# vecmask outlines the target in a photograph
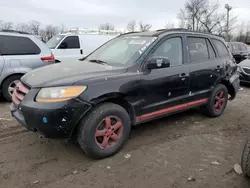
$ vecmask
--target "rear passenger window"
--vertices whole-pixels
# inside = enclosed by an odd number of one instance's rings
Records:
[[[230,56],[229,53],[229,52],[226,46],[225,45],[225,44],[218,40],[214,39],[212,39],[213,42],[216,48],[218,53],[219,53],[220,57],[225,57]]]
[[[3,55],[31,55],[40,54],[41,51],[39,47],[30,39],[26,37],[12,36],[10,36],[0,35],[0,54]]]
[[[204,38],[192,37],[188,37],[188,44],[190,55],[190,59],[192,63],[195,62],[205,61],[209,59],[209,55],[207,46],[206,41],[206,39]]]
[[[157,49],[156,49],[152,55],[152,57],[163,57],[169,59],[170,63],[170,66],[174,66],[181,65],[182,63],[183,54],[182,53],[182,39],[179,37],[174,38],[168,39],[159,45]]]
[[[69,36],[65,38],[61,44],[60,43],[59,49],[79,49],[80,47],[79,39],[78,36]]]

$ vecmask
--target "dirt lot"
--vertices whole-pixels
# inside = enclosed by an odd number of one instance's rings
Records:
[[[242,175],[238,175],[232,170],[235,163],[240,163],[240,159],[243,146],[250,130],[250,88],[244,88],[235,100],[229,103],[226,111],[221,117],[213,119],[205,117],[195,110],[138,126],[132,130],[131,137],[123,150],[116,155],[110,158],[97,161],[87,158],[75,143],[66,143],[61,140],[49,140],[34,133],[28,132],[17,124],[11,117],[8,110],[8,104],[2,100],[0,103],[0,188],[40,188],[44,187],[53,188],[72,188],[87,187],[97,188],[104,187],[108,188],[131,187],[131,188],[150,187],[197,188],[195,187],[208,188],[248,188],[250,184]],[[189,181],[187,180],[191,175],[196,181]],[[131,158],[125,158],[125,154],[130,154]],[[217,165],[210,164],[215,161],[219,162]]]

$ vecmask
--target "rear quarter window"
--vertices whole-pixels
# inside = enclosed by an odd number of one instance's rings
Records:
[[[230,56],[229,53],[228,49],[225,45],[224,43],[219,40],[215,39],[212,39],[212,41],[220,57],[226,57]]]
[[[33,55],[40,54],[41,52],[40,48],[30,39],[26,37],[16,36],[10,36],[0,35],[0,51],[1,55]]]

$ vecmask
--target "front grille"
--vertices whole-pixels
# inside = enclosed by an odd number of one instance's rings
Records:
[[[13,92],[12,97],[12,102],[15,104],[20,104],[20,102],[24,99],[25,95],[29,92],[29,90],[25,85],[20,82],[16,85],[16,86]]]
[[[250,69],[246,68],[243,68],[243,70],[246,74],[250,74]]]

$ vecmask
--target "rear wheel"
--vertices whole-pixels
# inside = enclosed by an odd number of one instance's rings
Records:
[[[129,136],[131,124],[130,118],[126,110],[120,106],[112,103],[105,103],[98,106],[85,117],[80,123],[78,133],[78,142],[80,146],[85,152],[88,155],[93,158],[98,159],[104,158],[113,155],[119,151]]]
[[[227,105],[228,99],[228,91],[225,85],[219,84],[213,89],[210,99],[208,101],[207,105],[203,108],[205,114],[212,117],[216,117],[221,115],[224,111]]]
[[[7,101],[12,101],[12,96],[14,89],[15,88],[17,83],[21,81],[20,80],[22,76],[23,75],[14,75],[9,77],[3,82],[2,87],[2,93],[4,97]]]

